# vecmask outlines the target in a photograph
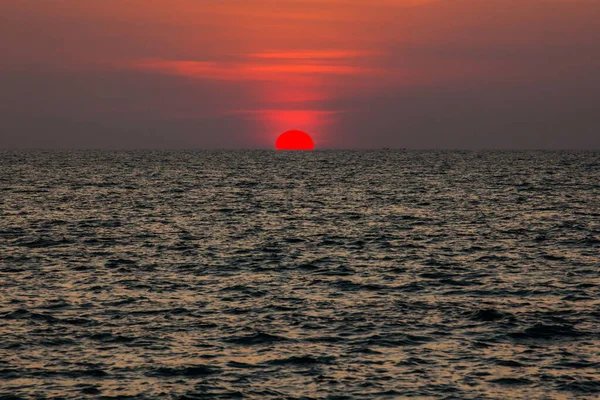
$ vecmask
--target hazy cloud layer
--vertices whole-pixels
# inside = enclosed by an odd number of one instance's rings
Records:
[[[48,0],[41,2],[0,1],[0,147],[233,148],[271,148],[279,132],[295,128],[311,132],[319,148],[368,148],[391,147],[441,148],[600,148],[600,120],[596,108],[600,101],[600,0],[382,0],[378,1],[304,0],[203,0],[86,0]]]

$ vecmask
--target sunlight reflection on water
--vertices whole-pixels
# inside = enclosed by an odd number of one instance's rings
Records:
[[[216,398],[360,398],[413,396],[417,398],[589,398],[600,394],[599,314],[600,154],[559,152],[439,152],[353,151],[297,153],[255,152],[97,152],[3,152],[0,178],[3,203],[0,224],[0,394],[61,396],[70,398],[113,396]]]

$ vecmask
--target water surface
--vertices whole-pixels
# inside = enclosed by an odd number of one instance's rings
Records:
[[[18,152],[0,152],[0,395],[21,397],[102,398],[129,396],[136,398],[361,399],[382,398],[487,399],[598,398],[600,391],[600,152],[510,152],[326,151],[299,153],[260,151]]]

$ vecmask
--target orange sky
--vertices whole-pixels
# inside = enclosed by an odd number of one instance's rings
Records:
[[[0,50],[4,57],[0,70],[0,82],[8,81],[9,93],[0,98],[0,112],[10,116],[10,141],[20,147],[20,131],[28,135],[28,141],[63,145],[135,147],[136,143],[178,147],[269,147],[279,132],[289,129],[303,129],[314,135],[318,147],[375,147],[406,144],[420,147],[455,146],[478,147],[510,146],[494,133],[470,132],[468,137],[448,138],[449,133],[478,128],[462,123],[456,112],[467,113],[467,106],[443,117],[448,121],[432,124],[441,111],[455,108],[458,100],[493,106],[492,118],[522,122],[521,110],[507,110],[502,104],[527,97],[541,129],[551,130],[550,124],[539,122],[545,112],[553,115],[565,105],[550,101],[542,92],[550,89],[585,105],[597,99],[598,87],[593,85],[600,63],[600,0],[170,0],[47,0],[40,2],[0,1]],[[58,121],[57,129],[73,129],[73,122],[101,126],[113,133],[104,141],[65,133],[55,139],[37,136],[30,116]],[[373,144],[364,130],[374,124],[380,127],[380,137]],[[174,143],[162,137],[159,128],[170,130]],[[118,135],[119,124],[126,126],[131,136]],[[155,131],[150,139],[141,132],[152,126]],[[580,147],[595,142],[584,135]],[[554,144],[559,131],[546,133]],[[593,123],[586,114],[584,131]],[[538,140],[523,140],[525,148]],[[417,140],[426,133],[427,141]]]

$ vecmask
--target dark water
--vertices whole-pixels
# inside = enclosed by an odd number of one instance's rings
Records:
[[[476,399],[599,398],[600,387],[600,152],[338,152],[284,153],[266,152],[2,152],[0,168],[0,395],[21,397],[104,398],[127,396],[135,398],[364,399],[379,398]]]

